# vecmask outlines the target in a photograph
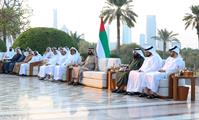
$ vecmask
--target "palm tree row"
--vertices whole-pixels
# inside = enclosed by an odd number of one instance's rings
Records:
[[[170,42],[174,41],[178,42],[180,41],[176,38],[174,37],[178,35],[177,33],[173,33],[173,31],[168,32],[170,31],[166,30],[167,29],[161,29],[159,30],[158,31],[158,36],[154,36],[152,37],[153,39],[163,41],[163,58],[165,58],[165,54],[167,46],[167,43]]]
[[[196,6],[192,5],[191,8],[190,7],[192,13],[186,13],[186,15],[184,17],[183,21],[185,21],[185,29],[187,29],[191,24],[192,26],[192,30],[194,27],[197,31],[198,41],[198,49],[199,47],[199,5],[194,5]]]
[[[115,19],[116,19],[117,25],[117,51],[119,54],[120,48],[120,26],[121,22],[128,25],[129,28],[134,27],[134,26],[136,22],[136,17],[138,17],[138,15],[132,10],[133,6],[132,4],[133,0],[108,0],[104,3],[106,3],[106,6],[102,9],[100,17],[103,17],[104,19],[104,23],[108,22],[110,23]],[[186,15],[184,17],[183,21],[185,21],[185,29],[187,29],[190,25],[197,30],[198,40],[198,49],[199,47],[199,5],[192,5],[191,8],[192,13],[186,13]],[[159,35],[151,37],[155,39],[155,40],[159,40],[163,41],[163,50],[165,53],[166,49],[166,43],[169,41],[175,41],[179,42],[178,39],[174,38],[178,35],[177,33],[173,33],[173,31],[169,31],[165,29],[160,29],[159,31],[158,29],[158,34]]]

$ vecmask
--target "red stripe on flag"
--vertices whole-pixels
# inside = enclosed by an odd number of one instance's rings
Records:
[[[101,19],[100,32],[101,32],[105,30],[103,20],[103,18],[101,18]]]

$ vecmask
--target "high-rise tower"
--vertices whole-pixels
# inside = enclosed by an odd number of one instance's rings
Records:
[[[122,44],[128,44],[132,43],[132,33],[131,28],[130,28],[125,24],[123,24],[123,29],[122,40]]]
[[[53,26],[54,28],[58,28],[58,26],[57,23],[58,25],[57,20],[57,9],[53,9]]]
[[[156,16],[152,15],[148,15],[147,17],[147,21],[146,36],[146,43],[150,45],[154,46],[155,50],[156,48],[156,40],[151,37],[156,36]]]

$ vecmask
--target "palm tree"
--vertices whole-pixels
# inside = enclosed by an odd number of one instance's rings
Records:
[[[198,37],[198,49],[199,47],[199,5],[194,5],[196,6],[192,5],[190,8],[192,12],[193,13],[186,13],[186,14],[183,19],[184,22],[185,20],[185,29],[187,29],[192,23],[192,29],[195,28],[196,28]]]
[[[175,41],[179,42],[180,41],[176,38],[174,37],[178,35],[177,33],[173,33],[173,31],[170,31],[170,32],[165,29],[161,29],[159,30],[158,31],[158,36],[153,36],[152,38],[156,39],[157,40],[163,41],[163,57],[165,57],[165,54],[167,46],[166,47],[167,43],[168,42]]]
[[[120,50],[120,20],[123,23],[127,24],[129,28],[130,27],[134,27],[134,23],[136,23],[135,17],[137,17],[137,14],[132,11],[132,9],[133,5],[131,3],[134,1],[132,0],[108,0],[104,3],[108,4],[104,7],[103,8],[101,12],[101,15],[99,16],[104,17],[104,21],[106,24],[107,20],[110,24],[115,18],[117,22],[117,49],[118,51],[117,50],[118,54]]]
[[[74,32],[70,31],[69,34],[72,40],[76,41],[76,43],[79,43],[81,39],[82,40],[84,39],[82,37],[85,35],[83,34],[78,35],[78,33],[76,32],[72,33]]]

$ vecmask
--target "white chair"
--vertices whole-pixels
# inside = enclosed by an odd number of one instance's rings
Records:
[[[107,88],[107,71],[112,67],[119,67],[121,63],[121,62],[120,58],[101,58],[99,59],[98,60],[98,65],[99,71],[84,71],[83,73],[83,77],[82,81],[80,81],[82,84],[87,86],[99,88]]]
[[[160,80],[158,93],[160,96],[167,97],[171,97],[169,93],[170,91],[169,90],[173,88],[169,88],[173,86],[168,86],[171,84],[168,82],[171,82],[167,79],[163,79],[165,80]],[[185,84],[185,80],[180,80],[178,84],[178,86],[184,86]],[[179,69],[179,70],[183,70],[185,67],[185,62]],[[166,62],[164,61],[163,61],[164,63]],[[169,77],[168,75],[167,78]]]

